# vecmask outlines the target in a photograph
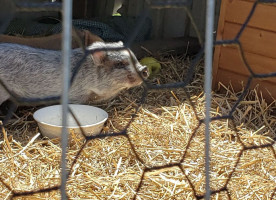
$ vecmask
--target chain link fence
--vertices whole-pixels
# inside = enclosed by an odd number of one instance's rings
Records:
[[[274,147],[275,141],[265,144],[248,146],[243,140],[239,134],[238,126],[235,121],[233,115],[237,108],[248,92],[253,79],[276,77],[276,72],[265,74],[255,74],[246,60],[240,40],[241,35],[246,28],[259,4],[268,3],[276,3],[276,1],[261,0],[255,1],[251,11],[235,38],[231,40],[213,41],[213,26],[214,1],[208,0],[206,19],[207,25],[205,42],[196,56],[191,60],[184,80],[174,83],[169,83],[156,85],[150,83],[146,80],[143,81],[143,92],[134,112],[123,130],[119,132],[105,133],[103,132],[94,136],[86,136],[86,134],[82,129],[82,134],[86,141],[79,148],[72,162],[68,163],[67,156],[67,151],[68,141],[66,128],[63,129],[62,140],[62,160],[61,183],[31,190],[14,190],[12,186],[7,183],[3,177],[0,177],[1,183],[8,189],[9,193],[8,198],[13,199],[23,197],[21,198],[40,193],[47,193],[60,190],[62,199],[71,199],[66,188],[66,184],[73,174],[82,153],[89,143],[98,139],[124,137],[128,143],[135,157],[143,166],[141,175],[137,185],[133,192],[132,199],[141,199],[138,194],[143,186],[143,182],[148,178],[148,174],[153,173],[157,170],[165,170],[169,168],[178,168],[188,182],[193,198],[198,199],[210,199],[213,194],[224,193],[227,199],[233,199],[229,187],[229,182],[231,181],[243,154],[254,149],[268,149],[275,161],[276,155]],[[139,110],[144,104],[150,91],[170,91],[174,89],[181,89],[185,92],[186,97],[190,104],[197,121],[196,125],[189,137],[185,150],[181,152],[181,159],[176,162],[171,162],[156,166],[149,164],[137,150],[135,143],[129,133],[130,126],[137,117]],[[64,36],[63,51],[64,81],[63,92],[63,96],[54,96],[43,98],[25,98],[13,92],[1,79],[0,84],[9,94],[13,103],[3,121],[3,128],[13,114],[18,105],[37,105],[51,103],[58,103],[62,98],[63,108],[63,128],[67,125],[66,117],[69,111],[74,118],[76,123],[80,125],[78,119],[73,113],[68,105],[68,92],[86,57],[93,53],[103,51],[120,51],[130,46],[141,28],[144,21],[148,15],[148,11],[143,12],[132,35],[129,36],[129,40],[125,44],[125,48],[102,48],[91,50],[84,50],[83,56],[75,63],[74,70],[70,78],[70,64],[71,16],[72,10],[70,1],[64,1],[62,6],[60,3],[40,4],[21,3],[16,5],[16,10],[31,11],[51,10],[56,11],[58,10],[63,12],[63,32]],[[232,45],[237,46],[244,63],[250,73],[245,88],[231,108],[228,114],[210,117],[211,98],[212,54],[213,45]],[[228,120],[232,127],[236,140],[240,147],[240,150],[237,154],[237,158],[234,162],[233,169],[228,172],[227,179],[223,185],[214,190],[210,185],[210,159],[210,126],[212,122]],[[184,163],[189,155],[188,150],[197,134],[204,127],[206,128],[205,135],[205,182],[205,193],[199,193],[196,188],[198,183],[191,180],[191,176],[192,172],[187,171]],[[198,64],[202,61],[205,53],[205,79],[206,117],[199,116],[193,99],[190,95],[188,88],[194,78]],[[154,8],[159,8],[184,7],[200,42],[202,41],[190,10],[191,0],[185,0],[173,1],[153,0],[148,2],[148,6]],[[270,195],[269,199],[276,199],[276,185],[273,191]],[[135,63],[133,56],[131,62],[135,69]],[[96,194],[94,199],[101,199]],[[5,31],[2,27],[1,32]],[[152,198],[148,196],[148,199]],[[139,74],[140,72],[136,69]],[[143,80],[144,78],[140,75]]]

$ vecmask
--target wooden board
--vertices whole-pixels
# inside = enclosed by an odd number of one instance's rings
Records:
[[[152,22],[151,38],[156,39],[162,38],[163,34],[163,24],[164,26],[163,19],[165,11],[164,9],[150,9],[150,14]]]
[[[127,11],[127,15],[132,17],[139,16],[142,12],[144,8],[144,4],[145,4],[144,0],[138,0],[140,1],[134,0],[128,0]]]
[[[249,27],[253,27],[263,29],[265,30],[276,31],[276,22],[275,24],[276,16],[275,7],[267,4],[259,4],[256,9],[254,14],[251,19],[249,23]],[[230,1],[226,0],[226,5],[227,9],[225,15],[225,21],[234,23],[243,24],[245,21],[252,8],[253,4],[253,2],[252,2],[237,0]]]
[[[276,8],[275,4],[258,4],[256,10],[247,27],[246,27],[239,40],[242,46],[245,57],[253,72],[258,73],[265,73],[276,72]],[[213,88],[215,91],[218,87],[218,83],[221,82],[227,85],[231,82],[235,90],[238,91],[242,90],[241,82],[246,82],[250,74],[243,61],[241,55],[237,46],[231,45],[226,46],[216,46],[214,54],[213,77]],[[253,1],[249,0],[223,0],[221,4],[221,8],[219,22],[217,32],[217,40],[225,40],[234,39],[236,36],[249,13],[253,5]],[[271,95],[276,98],[276,89],[275,91],[276,78],[271,78],[267,79],[254,79],[251,89],[258,84],[260,89],[265,97],[266,97],[268,102],[272,100]]]
[[[218,83],[222,83],[227,87],[231,85],[233,88],[235,92],[239,92],[243,90],[243,89],[247,83],[249,76],[245,76],[228,71],[227,70],[219,69],[218,72],[218,76],[220,77]],[[271,102],[276,95],[274,90],[271,90],[271,86],[272,86],[271,82],[267,81],[268,80],[253,79],[251,84],[249,88],[254,89],[257,85],[258,87],[258,94],[263,96],[266,100],[267,102]],[[276,78],[272,78],[274,79],[273,82],[276,82]],[[222,87],[219,89],[223,89]]]
[[[87,17],[86,6],[87,8],[86,1],[87,0],[73,0],[73,11],[72,11],[73,13],[72,14],[74,19],[85,18]]]
[[[219,61],[221,54],[221,45],[217,45],[219,46],[215,46],[215,49],[213,59],[213,76],[212,85],[213,89],[217,89],[217,82],[218,84],[217,76],[219,65]],[[222,38],[224,30],[225,15],[227,6],[227,3],[224,1],[222,1],[220,11],[220,15],[218,21],[217,33],[216,40],[222,40]]]
[[[253,53],[265,56],[266,57],[276,58],[276,32],[267,31],[265,30],[248,27],[247,26],[241,36],[240,41],[243,47],[244,51]],[[222,39],[228,40],[230,39],[234,39],[237,33],[239,32],[241,25],[227,22],[225,22],[224,27],[224,31],[222,37]],[[275,19],[275,24],[276,22],[276,17]],[[276,8],[275,11],[276,13]]]
[[[244,63],[242,57],[238,48],[224,47],[221,48],[219,63],[219,66],[223,66],[223,70],[224,69],[240,74],[245,75],[249,75],[249,71]],[[276,64],[276,59],[267,57],[264,57],[260,55],[251,53],[245,52],[245,59],[252,69],[253,72],[258,74],[275,72],[276,71],[276,67],[275,62]]]
[[[165,10],[163,21],[164,25],[163,26],[163,38],[179,37],[183,37],[185,34],[185,29],[187,25],[187,19],[186,15],[187,15],[184,8],[169,8]]]

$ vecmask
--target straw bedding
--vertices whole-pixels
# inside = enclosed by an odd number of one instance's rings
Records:
[[[193,185],[197,195],[204,195],[205,170],[204,163],[204,124],[199,124],[199,119],[204,119],[203,64],[199,63],[192,83],[185,89],[150,91],[145,102],[128,130],[130,141],[125,137],[110,137],[89,141],[79,156],[73,168],[67,184],[67,194],[72,199],[132,199],[139,184],[145,167],[152,167],[181,162],[182,171],[178,166],[163,168],[146,172],[142,180],[136,199],[195,199],[189,180]],[[216,190],[222,188],[226,183],[232,199],[269,199],[275,191],[276,179],[276,145],[264,148],[252,149],[241,151],[243,147],[242,142],[246,147],[272,143],[276,129],[275,102],[269,105],[261,98],[256,95],[258,88],[248,93],[235,112],[233,122],[227,119],[214,121],[210,124],[211,136],[211,189]],[[37,135],[39,131],[31,115],[38,108],[21,108],[16,114],[5,129],[7,137],[1,136],[0,173],[1,180],[15,192],[36,190],[60,184],[60,163],[61,151],[59,139],[50,140]],[[142,92],[142,88],[135,88],[123,93],[115,99],[97,106],[103,107],[109,114],[109,119],[104,129],[106,133],[123,130],[130,120],[137,106]],[[158,76],[149,80],[156,84],[176,82],[185,79],[189,58],[165,56],[158,59],[162,62],[162,70]],[[213,93],[212,106],[211,110],[212,116],[228,114],[238,97],[239,93],[234,93],[232,89],[221,85],[227,90],[223,93]],[[68,149],[68,165],[71,165],[76,155],[84,143],[83,139],[76,136],[70,142]],[[20,197],[15,199],[59,199],[60,195],[58,189],[53,191]],[[10,198],[11,192],[4,184],[0,184],[0,199]],[[213,195],[211,199],[228,199],[227,193],[223,191]],[[130,142],[133,146],[142,163],[137,158],[131,147]],[[190,101],[186,94],[186,90],[190,96]],[[273,198],[276,199],[276,193]]]

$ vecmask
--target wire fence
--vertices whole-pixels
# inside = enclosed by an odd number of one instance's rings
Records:
[[[16,191],[0,177],[2,184],[9,189],[11,199],[18,197],[22,197],[38,193],[55,191],[60,190],[62,195],[62,199],[70,199],[66,191],[66,183],[72,174],[72,171],[76,164],[82,152],[90,141],[109,137],[112,138],[122,136],[126,138],[137,160],[143,164],[144,168],[132,199],[136,199],[147,173],[157,170],[177,167],[183,174],[187,180],[194,196],[197,199],[210,199],[210,196],[222,192],[226,192],[227,199],[232,199],[228,186],[230,180],[235,172],[243,153],[250,150],[255,149],[269,148],[273,154],[274,159],[276,159],[276,153],[273,147],[275,141],[268,144],[247,146],[239,136],[236,123],[233,118],[233,114],[247,93],[251,84],[253,79],[262,78],[276,77],[276,72],[265,74],[256,74],[246,60],[240,39],[241,35],[247,26],[255,12],[259,4],[268,3],[276,3],[276,1],[270,0],[259,0],[255,1],[250,13],[237,34],[232,40],[228,40],[216,41],[213,43],[214,1],[208,0],[208,8],[206,16],[206,42],[198,53],[191,62],[187,74],[186,79],[181,82],[158,85],[149,84],[145,79],[143,84],[144,90],[135,112],[122,132],[102,133],[92,136],[86,136],[85,131],[81,129],[82,133],[86,140],[79,150],[74,160],[70,165],[69,169],[67,169],[66,148],[68,144],[67,137],[67,129],[63,128],[62,143],[63,150],[62,157],[62,179],[61,184],[53,186],[41,188],[30,191]],[[185,149],[179,162],[175,162],[159,166],[149,166],[137,151],[133,141],[129,135],[128,130],[134,120],[140,108],[145,102],[149,91],[156,90],[171,90],[171,89],[181,88],[185,90],[187,97],[191,104],[195,115],[198,121],[198,124],[190,136]],[[221,116],[210,117],[211,96],[212,54],[213,45],[233,45],[237,46],[244,63],[250,73],[245,88],[228,114]],[[233,169],[228,175],[227,179],[223,187],[213,190],[210,189],[210,176],[209,172],[210,156],[210,133],[208,125],[212,122],[225,119],[230,120],[233,126],[238,142],[242,147],[237,156]],[[79,126],[81,126],[77,118],[68,106],[68,91],[87,56],[98,51],[118,51],[125,48],[111,48],[105,49],[101,48],[94,50],[86,50],[75,66],[71,77],[69,77],[70,61],[70,48],[71,28],[70,24],[72,12],[71,1],[63,1],[63,9],[60,4],[51,3],[46,5],[25,3],[18,4],[16,8],[18,10],[30,11],[51,10],[62,10],[63,14],[63,29],[64,35],[63,52],[64,76],[64,93],[62,98],[63,106],[63,116],[66,116],[69,111]],[[206,146],[205,150],[206,188],[205,194],[199,194],[196,192],[195,185],[190,179],[182,164],[185,160],[187,156],[187,151],[193,139],[200,128],[205,123],[206,127],[205,138]],[[205,75],[206,118],[200,118],[198,115],[187,88],[193,78],[197,65],[202,59],[204,55],[205,48],[205,63],[206,77]],[[42,103],[59,102],[62,96],[55,96],[43,98],[25,98],[18,95],[11,90],[1,79],[0,83],[3,87],[10,95],[14,105],[10,107],[9,111],[2,123],[4,127],[16,109],[16,105],[39,105]],[[153,8],[184,7],[196,33],[200,33],[199,32],[192,16],[190,8],[192,1],[188,0],[173,1],[153,0],[148,2],[148,6]],[[137,25],[125,46],[128,47],[132,44],[135,37],[139,32],[142,27],[143,22],[149,13],[146,11],[142,13]],[[276,194],[276,185],[269,199],[275,199]],[[63,121],[63,125],[65,128],[67,122],[65,117]],[[135,67],[134,59],[131,57],[132,66]],[[199,41],[203,41],[199,34],[197,34]],[[140,72],[136,69],[139,74]]]

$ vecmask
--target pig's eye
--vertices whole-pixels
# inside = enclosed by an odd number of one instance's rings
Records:
[[[120,69],[120,68],[124,68],[130,64],[126,61],[118,61],[114,63],[114,67]]]

